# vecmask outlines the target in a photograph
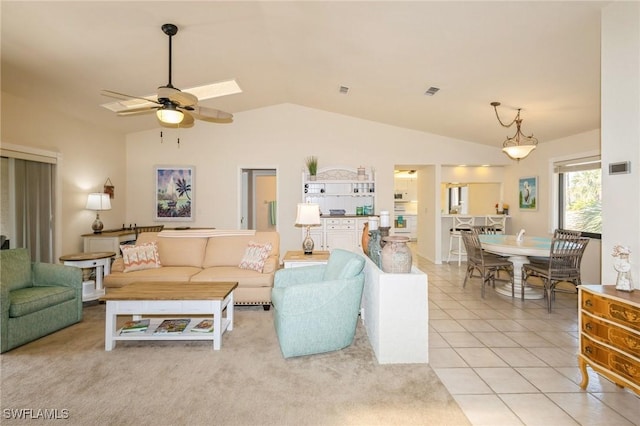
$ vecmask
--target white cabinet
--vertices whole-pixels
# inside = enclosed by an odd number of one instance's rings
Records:
[[[316,180],[310,180],[308,175],[303,174],[302,195],[303,202],[317,203],[320,207],[321,215],[321,226],[311,228],[311,235],[315,244],[315,250],[324,250],[328,251],[338,248],[357,252],[361,246],[363,228],[368,219],[375,211],[375,183],[370,172],[359,178],[356,169],[328,168],[319,170]],[[339,210],[344,211],[344,215],[331,215],[331,210]],[[304,228],[300,238],[304,239],[306,232]]]

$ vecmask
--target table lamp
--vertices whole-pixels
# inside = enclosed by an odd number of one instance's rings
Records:
[[[320,219],[320,212],[318,204],[310,203],[299,203],[297,206],[297,211],[296,226],[302,227],[306,225],[306,236],[303,241],[302,246],[305,255],[311,255],[314,247],[314,242],[310,235],[310,226],[318,226],[321,224]]]
[[[89,193],[86,205],[86,209],[96,211],[96,218],[92,225],[93,232],[97,234],[102,232],[104,226],[99,216],[99,211],[109,210],[111,209],[110,198],[109,194],[103,193]]]

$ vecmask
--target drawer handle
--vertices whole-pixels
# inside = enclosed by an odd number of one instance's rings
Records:
[[[593,307],[591,306],[593,305],[591,300],[589,299],[588,298],[585,302],[585,306],[589,307]]]
[[[587,323],[586,322],[585,327],[588,330],[592,330],[593,328],[593,327],[591,323]]]
[[[593,351],[591,347],[590,346],[586,346],[585,348],[585,352],[589,354],[591,354]]]

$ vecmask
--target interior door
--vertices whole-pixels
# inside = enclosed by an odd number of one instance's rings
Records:
[[[241,169],[241,206],[240,229],[253,229],[261,231],[277,230],[277,174],[276,169]]]

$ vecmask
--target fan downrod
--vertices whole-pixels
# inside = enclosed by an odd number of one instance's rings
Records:
[[[178,27],[177,26],[173,24],[168,23],[163,25],[162,26],[161,28],[164,33],[170,37],[176,35],[178,31]]]

